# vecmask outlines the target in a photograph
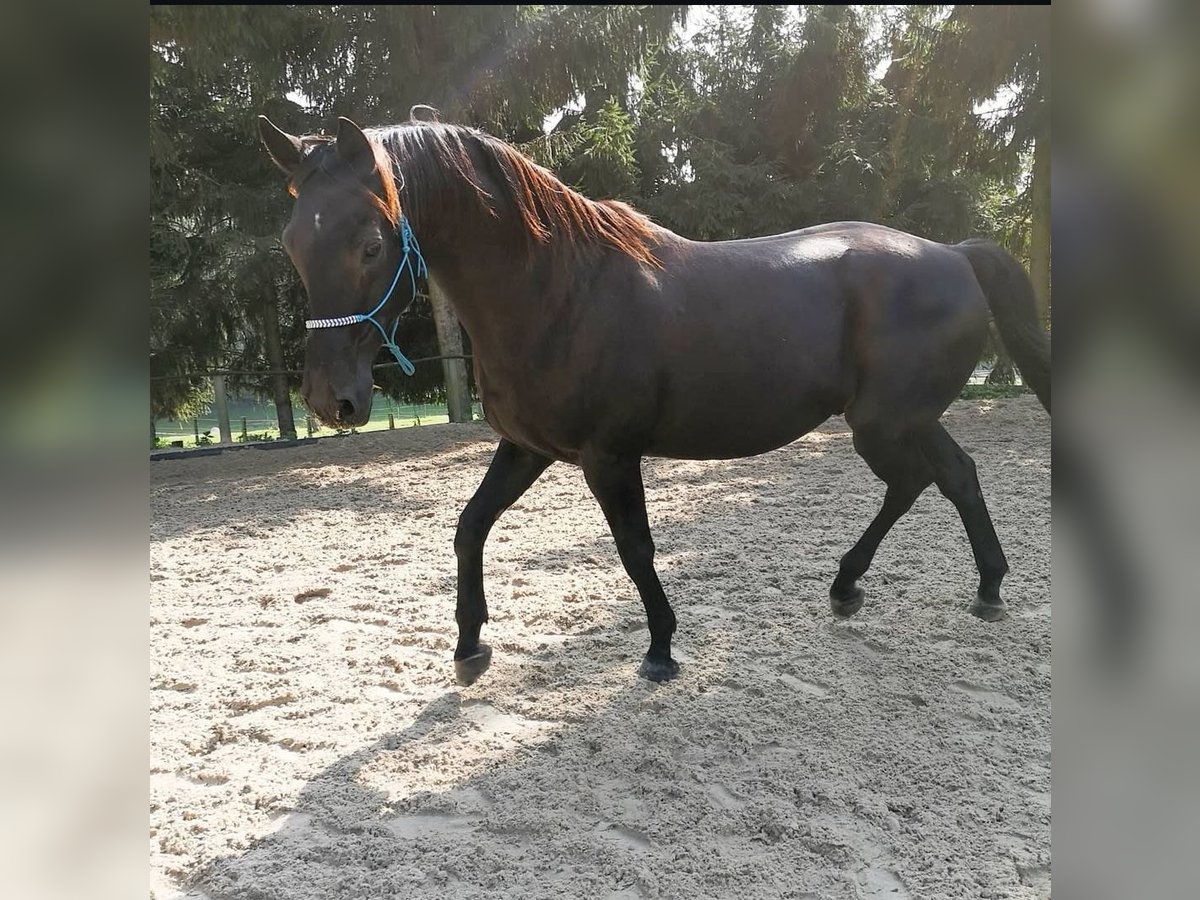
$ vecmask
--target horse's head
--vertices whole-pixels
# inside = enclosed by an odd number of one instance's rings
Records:
[[[336,137],[294,137],[280,130],[264,116],[259,117],[261,139],[273,160],[289,177],[289,190],[297,200],[281,240],[305,286],[313,320],[333,320],[370,313],[387,293],[404,258],[397,193],[382,149],[372,143],[357,125],[342,117]],[[361,426],[369,419],[373,388],[372,365],[382,341],[381,327],[360,321],[342,326],[312,327],[308,335],[302,392],[306,405],[320,420],[337,427]],[[399,291],[376,314],[377,321],[393,321],[402,311],[408,291]]]

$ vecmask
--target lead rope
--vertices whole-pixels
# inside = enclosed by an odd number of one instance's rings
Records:
[[[383,337],[383,346],[387,348],[406,375],[413,376],[416,367],[403,353],[394,341],[401,315],[396,316],[390,335],[375,317],[390,299],[406,266],[409,270],[412,284],[412,300],[416,298],[418,277],[428,277],[428,271],[415,236],[406,217],[401,215],[398,226],[402,247],[402,258],[389,289],[373,310],[366,314],[356,314],[334,318],[305,320],[306,329],[341,327],[366,322],[373,324]],[[412,264],[411,257],[416,257],[416,266]]]

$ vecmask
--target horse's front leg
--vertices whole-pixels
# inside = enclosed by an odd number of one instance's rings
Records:
[[[458,562],[458,586],[456,616],[459,632],[457,648],[454,655],[456,679],[461,685],[469,685],[478,679],[490,665],[491,649],[479,640],[480,630],[488,615],[483,585],[483,547],[490,530],[501,514],[520,498],[553,461],[523,449],[507,440],[502,440],[480,486],[460,516],[454,546]]]
[[[639,675],[652,681],[667,681],[677,674],[680,665],[671,658],[670,643],[676,627],[676,617],[669,604],[653,565],[655,549],[648,522],[639,457],[589,454],[582,463],[587,483],[600,504],[613,534],[622,563],[639,591],[647,616],[651,640],[650,647],[639,669]]]

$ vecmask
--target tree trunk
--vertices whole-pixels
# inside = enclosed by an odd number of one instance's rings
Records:
[[[466,361],[462,359],[443,359],[442,361],[450,423],[472,422],[472,406],[468,386]],[[443,357],[464,355],[461,328],[447,299],[431,279],[428,283],[440,353]]]
[[[297,436],[291,399],[286,375],[282,373],[284,362],[279,330],[277,290],[273,280],[268,279],[263,294],[263,309],[264,336],[269,366],[278,373],[270,376],[281,439],[295,440]]]
[[[877,205],[875,221],[882,222],[891,221],[894,216],[893,204],[899,184],[905,173],[902,169],[902,160],[907,130],[911,116],[910,111],[915,96],[920,68],[909,63],[909,70],[905,81],[899,92],[898,109],[890,129],[888,145],[890,151],[888,167],[884,174]]]
[[[1032,215],[1030,249],[1030,275],[1034,288],[1039,318],[1044,327],[1050,324],[1051,268],[1051,145],[1048,125],[1045,132],[1035,142],[1031,184],[1032,198]]]

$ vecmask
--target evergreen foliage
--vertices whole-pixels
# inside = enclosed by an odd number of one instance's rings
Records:
[[[365,125],[401,122],[415,103],[435,106],[444,120],[474,125],[510,141],[591,197],[624,199],[683,236],[710,241],[752,237],[838,220],[872,220],[945,242],[986,235],[1029,259],[1035,187],[1027,173],[1036,141],[1049,142],[1049,9],[1033,7],[804,7],[568,6],[151,6],[151,370],[156,377],[221,368],[272,369],[264,317],[277,316],[282,366],[295,370],[303,364],[305,294],[278,240],[292,202],[258,141],[254,117],[263,112],[292,134],[333,129],[339,114]],[[425,364],[411,380],[394,369],[378,369],[377,383],[387,394],[411,403],[443,399],[441,366]],[[207,381],[161,378],[152,382],[154,413],[171,416],[205,404]],[[439,355],[431,310],[420,300],[402,322],[398,340],[411,358]],[[230,376],[229,388],[270,396],[271,384],[260,378]],[[1004,107],[982,116],[974,110],[1003,90]],[[680,26],[689,20],[701,26],[685,41]]]

